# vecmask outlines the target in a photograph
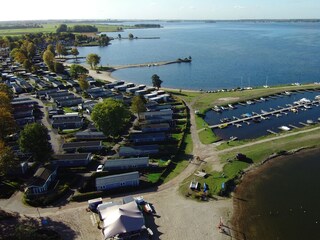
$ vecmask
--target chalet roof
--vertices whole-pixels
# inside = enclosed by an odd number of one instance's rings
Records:
[[[53,156],[53,159],[56,160],[72,160],[72,161],[88,159],[91,155],[90,153],[79,153],[75,154],[57,154]]]
[[[66,148],[81,147],[85,147],[98,146],[102,146],[102,142],[100,141],[86,141],[82,142],[76,142],[64,143],[62,146],[62,148]]]

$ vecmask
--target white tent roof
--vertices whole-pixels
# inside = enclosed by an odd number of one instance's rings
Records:
[[[140,230],[145,227],[144,224],[144,220],[143,215],[137,206],[136,202],[130,202],[126,204],[113,206],[108,208],[101,211],[100,214],[104,222],[103,227],[103,232],[106,239],[121,233],[125,233]]]

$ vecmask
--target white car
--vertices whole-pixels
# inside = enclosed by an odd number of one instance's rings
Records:
[[[102,172],[104,167],[104,165],[99,165],[97,168],[96,172]]]

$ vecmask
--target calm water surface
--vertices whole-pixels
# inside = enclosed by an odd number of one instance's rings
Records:
[[[184,63],[158,67],[134,68],[114,72],[114,77],[132,82],[151,85],[151,78],[152,74],[158,74],[163,81],[163,87],[212,90],[216,89],[264,85],[268,78],[267,85],[285,84],[297,82],[311,82],[320,81],[320,59],[318,55],[320,51],[320,23],[252,23],[220,22],[211,24],[205,23],[172,23],[160,22],[164,27],[160,29],[145,29],[127,30],[121,33],[123,37],[127,37],[130,32],[139,37],[161,37],[156,40],[114,40],[110,46],[104,47],[91,47],[79,48],[80,56],[84,56],[93,52],[98,54],[102,57],[101,65],[129,64],[171,60],[192,56],[193,60],[192,64]],[[108,33],[108,35],[116,37],[118,33]]]
[[[254,177],[245,178],[240,187],[241,193],[235,195],[240,199],[239,204],[242,209],[239,222],[241,231],[245,233],[247,240],[277,240],[302,240],[306,239],[311,240],[316,240],[320,239],[320,206],[319,202],[320,196],[320,187],[319,189],[320,177],[319,173],[320,165],[320,150],[314,150],[307,153],[301,153],[281,159],[277,159],[271,164],[267,163],[268,167],[264,170]]]
[[[274,115],[269,115],[267,120],[263,120],[259,123],[256,123],[251,120],[245,123],[241,122],[241,127],[232,126],[232,125],[222,129],[217,128],[213,130],[216,135],[225,140],[233,136],[239,139],[248,139],[257,138],[271,133],[266,130],[270,130],[277,133],[280,132],[279,127],[282,126],[286,126],[292,129],[292,127],[288,124],[298,127],[304,127],[299,123],[306,123],[307,120],[311,120],[316,123],[320,117],[320,106],[318,104],[313,106],[309,109],[299,108],[298,113],[294,113],[289,111],[281,114],[278,118]],[[206,113],[205,120],[209,125],[221,124],[220,120],[226,118],[233,120],[233,117],[242,118],[241,115],[247,113],[251,114],[256,113],[261,114],[261,111],[273,111],[270,109],[277,109],[280,107],[287,107],[286,104],[290,104],[303,98],[314,100],[316,95],[320,95],[320,91],[314,91],[312,92],[294,93],[289,96],[282,96],[274,98],[269,98],[268,101],[262,102],[257,102],[252,105],[235,105],[236,109],[223,111],[219,113],[211,110]],[[248,122],[251,125],[247,125]]]

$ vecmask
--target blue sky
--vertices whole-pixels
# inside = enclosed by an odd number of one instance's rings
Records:
[[[240,19],[275,18],[279,19],[298,18],[320,18],[320,0],[85,0],[49,0],[12,0],[10,1],[1,1],[1,7],[0,20],[20,20],[43,19]]]

